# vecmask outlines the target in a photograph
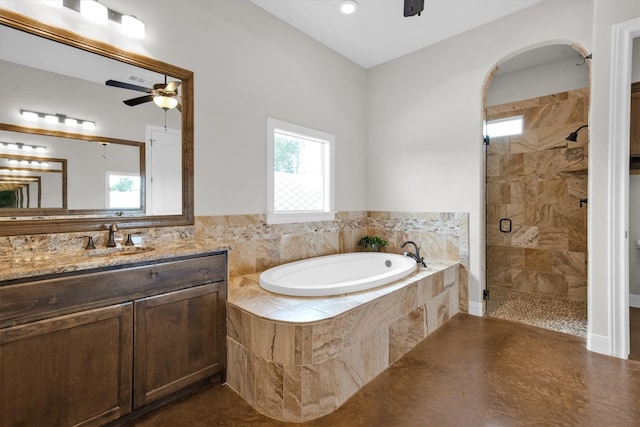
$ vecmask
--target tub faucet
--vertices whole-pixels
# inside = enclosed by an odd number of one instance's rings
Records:
[[[402,255],[407,256],[413,258],[416,262],[418,264],[424,267],[427,267],[423,257],[420,256],[419,249],[414,241],[405,241],[401,246],[401,248],[403,248],[407,245],[413,245],[415,252],[405,251]]]
[[[107,247],[116,247],[115,239],[114,238],[114,233],[119,230],[118,229],[117,225],[115,223],[110,225],[108,229],[109,233],[108,238]]]

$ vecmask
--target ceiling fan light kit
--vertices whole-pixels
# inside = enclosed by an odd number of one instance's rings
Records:
[[[178,103],[177,99],[173,98],[174,97],[160,96],[157,96],[153,97],[153,102],[159,107],[166,110],[175,108],[176,107]]]
[[[165,110],[176,108],[181,112],[181,106],[178,99],[178,88],[182,82],[176,81],[167,82],[167,76],[164,76],[164,83],[153,84],[153,88],[149,88],[124,82],[113,80],[109,80],[105,82],[106,85],[146,93],[147,95],[122,101],[127,105],[131,107],[152,101],[159,107]]]

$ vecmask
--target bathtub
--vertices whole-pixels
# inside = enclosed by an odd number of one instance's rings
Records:
[[[292,296],[326,296],[339,295],[371,289],[403,278],[418,270],[418,265],[414,259],[402,255],[373,252],[364,252],[360,253],[351,253],[323,256],[289,263],[274,267],[263,272],[259,278],[259,283],[262,288],[275,293]]]

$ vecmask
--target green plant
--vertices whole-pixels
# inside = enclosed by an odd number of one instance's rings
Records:
[[[363,236],[358,242],[358,246],[363,249],[368,250],[377,250],[389,244],[389,242],[377,236]]]

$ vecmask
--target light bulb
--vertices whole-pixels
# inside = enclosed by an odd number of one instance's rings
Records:
[[[81,0],[80,11],[81,15],[90,21],[95,23],[102,24],[106,24],[108,21],[108,8],[94,0]]]
[[[344,0],[346,1],[342,1],[339,5],[339,9],[341,13],[348,15],[348,14],[352,14],[357,11],[359,6],[357,2],[353,0]]]
[[[122,26],[125,33],[132,37],[143,39],[145,38],[145,25],[143,22],[132,16],[127,15],[123,15],[121,19]]]

